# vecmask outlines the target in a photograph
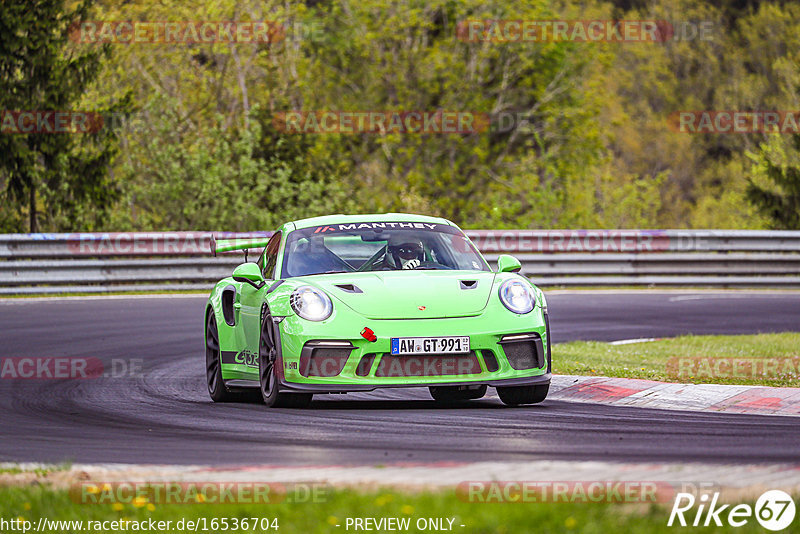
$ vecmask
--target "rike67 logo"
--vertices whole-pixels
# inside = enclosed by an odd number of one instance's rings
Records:
[[[763,528],[772,531],[778,531],[786,529],[793,523],[796,512],[795,503],[790,495],[780,490],[770,490],[760,496],[753,507],[747,504],[739,504],[733,507],[729,504],[718,505],[719,495],[717,491],[710,498],[708,493],[703,493],[697,499],[692,493],[677,493],[675,501],[667,525],[703,527],[714,526],[721,527],[725,524],[735,527],[740,527],[746,524],[754,517]]]

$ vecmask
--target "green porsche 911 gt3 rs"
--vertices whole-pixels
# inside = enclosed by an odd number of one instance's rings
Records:
[[[264,248],[257,262],[239,264],[232,276],[217,283],[208,300],[205,315],[206,368],[209,393],[213,401],[233,401],[259,390],[267,406],[306,406],[315,393],[345,393],[387,387],[427,386],[436,401],[453,402],[483,397],[489,385],[495,387],[501,400],[510,406],[544,401],[551,380],[549,330],[546,300],[542,292],[519,273],[520,263],[512,256],[500,255],[495,273],[462,230],[446,219],[404,214],[353,215],[334,215],[286,223],[267,239],[212,241],[212,253]]]

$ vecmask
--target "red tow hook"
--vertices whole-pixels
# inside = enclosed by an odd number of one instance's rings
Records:
[[[370,342],[375,342],[377,341],[377,337],[373,331],[369,327],[365,327],[361,332],[361,336]]]

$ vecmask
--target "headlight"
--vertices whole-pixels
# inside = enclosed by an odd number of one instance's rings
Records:
[[[328,318],[332,314],[333,308],[330,298],[322,291],[310,286],[301,286],[292,293],[290,300],[291,308],[301,317],[307,320],[314,321],[322,321]]]
[[[510,279],[501,284],[499,291],[499,296],[502,303],[511,311],[518,314],[525,314],[531,312],[535,306],[535,297],[532,290],[529,285],[520,280],[514,279]]]

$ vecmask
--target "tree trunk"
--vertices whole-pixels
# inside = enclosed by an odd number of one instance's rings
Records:
[[[29,189],[30,198],[29,199],[29,233],[37,233],[37,223],[36,200],[36,192],[35,185],[31,182]]]

